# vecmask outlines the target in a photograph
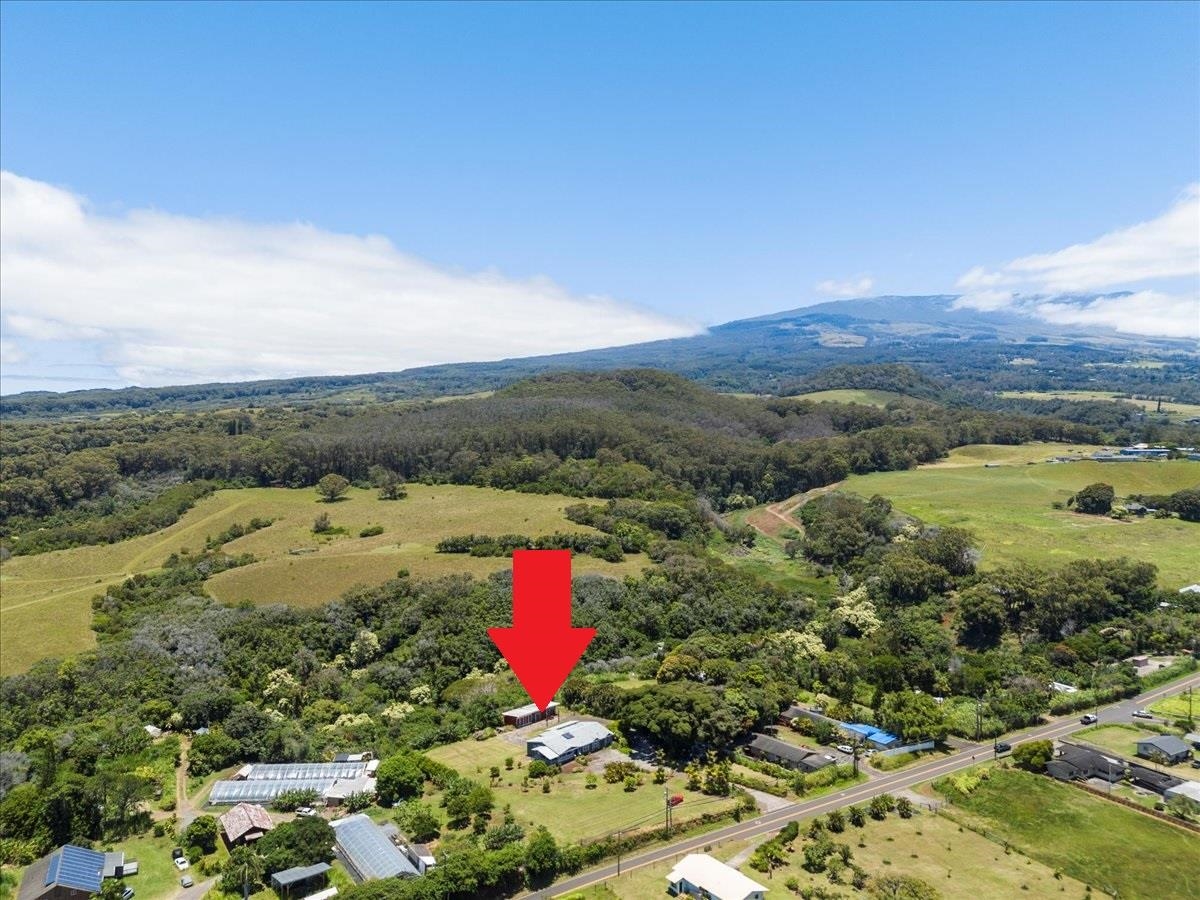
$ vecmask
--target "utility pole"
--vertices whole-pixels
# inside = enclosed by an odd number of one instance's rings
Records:
[[[982,697],[976,697],[976,725],[975,742],[978,743],[981,739],[982,715]]]
[[[665,825],[666,829],[666,836],[669,838],[671,830],[671,808],[669,790],[667,786],[664,786]]]

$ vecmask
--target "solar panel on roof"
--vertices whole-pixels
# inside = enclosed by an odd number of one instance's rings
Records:
[[[47,873],[46,885],[57,883],[61,885],[95,893],[100,890],[105,854],[72,845],[65,845],[51,860]]]

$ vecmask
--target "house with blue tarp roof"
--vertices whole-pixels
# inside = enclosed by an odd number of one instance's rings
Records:
[[[881,749],[887,749],[899,743],[899,737],[876,727],[861,723],[843,723],[842,728],[847,731],[858,735]]]
[[[105,865],[105,853],[68,844],[31,864],[24,874],[18,893],[18,900],[83,900],[100,891]]]

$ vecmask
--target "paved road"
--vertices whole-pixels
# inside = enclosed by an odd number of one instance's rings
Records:
[[[621,863],[622,873],[668,860],[711,844],[773,833],[793,819],[821,814],[852,804],[869,801],[871,797],[884,793],[894,793],[992,758],[991,745],[971,744],[953,754],[910,769],[877,777],[863,784],[809,801],[794,803],[743,822],[627,857]],[[1200,686],[1200,675],[1194,675],[1100,709],[1100,723],[1130,722],[1133,710],[1191,686]],[[617,865],[612,863],[557,883],[546,889],[525,896],[532,898],[550,898],[598,883],[617,875]],[[1062,738],[1083,727],[1079,719],[1081,712],[1011,734],[1008,742]]]

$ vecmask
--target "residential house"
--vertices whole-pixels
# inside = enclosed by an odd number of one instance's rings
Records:
[[[540,710],[536,704],[530,704],[506,711],[502,713],[502,720],[504,725],[519,728],[558,716],[558,705],[555,701],[551,701],[544,710]]]
[[[596,751],[610,745],[614,739],[613,733],[599,723],[590,721],[569,721],[554,727],[527,741],[527,755],[534,759],[539,759],[553,765],[561,765],[571,761],[578,756]]]
[[[790,726],[796,719],[805,717],[805,710],[797,704],[793,704],[780,714],[779,721],[780,725]]]
[[[1151,737],[1137,740],[1137,755],[1147,759],[1155,759],[1162,758],[1170,765],[1188,761],[1192,758],[1191,748],[1185,741],[1173,735],[1158,735]]]
[[[1126,764],[1123,759],[1081,746],[1063,743],[1054,758],[1047,762],[1046,771],[1053,777],[1063,781],[1085,780],[1097,778],[1113,783],[1120,781],[1124,777]]]
[[[705,854],[687,854],[677,863],[667,876],[668,893],[674,896],[686,895],[713,900],[763,900],[768,889],[744,875],[737,870]]]
[[[1175,777],[1167,773],[1162,772],[1137,764],[1131,764],[1128,769],[1128,779],[1133,785],[1161,794],[1181,783],[1181,779]]]
[[[262,806],[243,802],[236,805],[218,818],[227,842],[230,847],[255,842],[272,829],[274,824],[269,814]]]
[[[17,900],[86,900],[101,890],[105,859],[104,853],[68,844],[34,862],[26,869],[17,893]]]
[[[748,755],[777,765],[794,769],[799,768],[803,760],[813,752],[764,734],[756,733],[746,748]]]

